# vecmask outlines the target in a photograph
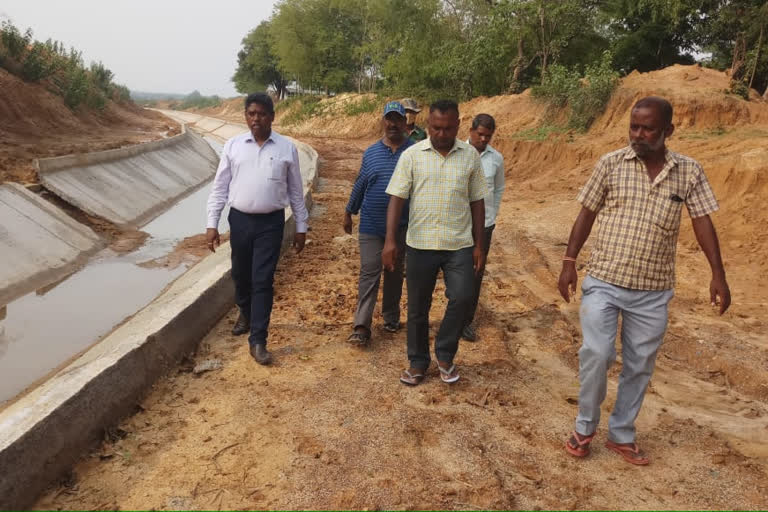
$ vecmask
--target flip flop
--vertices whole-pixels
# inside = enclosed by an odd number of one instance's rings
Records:
[[[446,369],[438,365],[440,372],[440,376],[442,381],[446,383],[453,383],[459,380],[460,377],[458,373],[454,364],[452,364],[450,368]]]
[[[650,462],[649,458],[643,454],[636,443],[619,444],[607,439],[605,447],[621,455],[625,461],[635,465],[648,465]]]
[[[405,384],[411,386],[416,386],[424,380],[426,371],[421,371],[421,373],[411,373],[410,369],[407,369],[401,374],[400,381]]]
[[[588,435],[583,435],[579,434],[575,431],[573,431],[570,438],[565,442],[565,448],[568,453],[576,457],[582,458],[588,456],[590,453],[589,445],[595,436],[595,433]]]

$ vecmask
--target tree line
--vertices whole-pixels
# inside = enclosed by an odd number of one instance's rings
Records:
[[[750,87],[763,92],[768,84],[768,0],[280,0],[269,19],[259,24],[243,38],[233,82],[241,94],[269,87],[282,97],[291,83],[302,90],[330,92],[352,91],[403,94],[427,98],[445,94],[462,100],[478,96],[520,92],[528,87],[545,84],[552,74],[578,74],[605,64],[621,76],[634,70],[645,72],[677,64],[700,62],[715,69],[731,71],[731,91],[746,98]]]
[[[113,73],[100,62],[93,62],[86,66],[82,57],[82,53],[72,47],[66,48],[64,43],[50,39],[44,42],[35,40],[31,29],[22,32],[9,21],[3,21],[0,25],[0,67],[28,82],[41,83],[51,92],[61,96],[69,109],[76,109],[82,106],[93,109],[103,109],[106,105],[107,100],[130,102],[130,92],[126,86],[113,82]]]

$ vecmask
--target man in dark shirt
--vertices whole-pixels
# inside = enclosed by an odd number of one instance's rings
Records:
[[[364,154],[360,171],[353,188],[345,213],[343,226],[346,233],[352,234],[352,215],[360,213],[359,241],[361,264],[358,289],[359,294],[354,321],[354,331],[347,341],[360,345],[367,345],[371,337],[371,323],[382,273],[381,253],[386,235],[386,215],[389,198],[385,191],[400,156],[412,143],[406,136],[406,111],[399,102],[388,102],[385,107],[382,122],[384,137],[369,147]],[[385,331],[396,332],[400,327],[400,301],[402,292],[404,248],[408,214],[407,209],[402,216],[400,231],[397,236],[400,256],[392,273],[385,270],[382,308]]]
[[[418,103],[414,100],[410,98],[404,98],[401,103],[405,109],[407,125],[406,126],[406,134],[411,142],[415,143],[427,139],[427,132],[422,128],[416,125],[415,122],[417,115],[421,110]]]

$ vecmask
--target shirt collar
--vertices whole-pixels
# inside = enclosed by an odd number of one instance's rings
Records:
[[[271,130],[270,136],[265,140],[265,143],[271,141],[274,143],[276,142],[276,137],[275,139],[276,134],[274,130]],[[255,139],[252,133],[252,132],[249,131],[245,140],[245,142],[250,143],[254,143]]]
[[[381,148],[386,149],[389,153],[395,154],[404,150],[411,146],[414,143],[406,136],[403,142],[393,153],[392,148],[391,148],[385,144],[381,138],[377,141]]]
[[[456,138],[453,146],[449,152],[448,151],[448,155],[452,154],[455,151],[463,149],[463,147],[460,142],[459,138]],[[428,150],[432,150],[439,153],[433,146],[430,137],[425,138],[426,145],[421,149],[425,151]]]
[[[482,152],[480,154],[481,157],[486,155],[487,154],[491,154],[495,152],[495,150],[489,143],[486,147],[486,149]],[[466,139],[466,143],[471,145],[470,139]]]
[[[677,164],[678,160],[675,153],[666,148],[665,151],[665,160],[667,164]],[[626,160],[639,159],[639,157],[631,146],[627,146],[623,159]]]

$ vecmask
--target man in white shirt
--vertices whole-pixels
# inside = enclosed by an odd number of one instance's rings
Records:
[[[485,233],[484,252],[487,259],[497,215],[505,186],[504,163],[503,155],[490,145],[496,126],[494,118],[487,114],[478,114],[473,120],[468,141],[480,154],[486,184],[487,194],[485,198]],[[476,341],[476,334],[473,323],[478,304],[485,267],[482,267],[475,277],[475,289],[474,298],[462,332],[462,338],[468,341]]]
[[[270,129],[274,118],[273,100],[265,93],[253,93],[245,99],[245,118],[250,131],[232,138],[225,143],[207,206],[208,216],[206,236],[208,248],[213,252],[220,242],[218,227],[221,213],[226,204],[230,206],[229,216],[232,274],[235,286],[235,300],[241,313],[232,331],[236,336],[250,331],[249,342],[251,355],[259,364],[267,365],[273,360],[266,348],[268,329],[273,301],[273,280],[282,244],[285,219],[285,209],[289,204],[295,217],[296,229],[293,245],[298,254],[304,247],[308,225],[308,215],[303,196],[303,180],[300,172],[297,148],[292,142]]]

